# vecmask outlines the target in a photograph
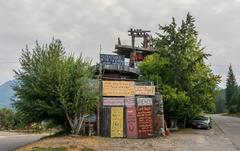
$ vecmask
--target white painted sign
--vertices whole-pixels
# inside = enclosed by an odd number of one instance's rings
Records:
[[[137,98],[137,105],[139,106],[143,106],[152,105],[152,98]]]

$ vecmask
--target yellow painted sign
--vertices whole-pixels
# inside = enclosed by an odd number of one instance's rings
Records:
[[[112,107],[111,110],[111,137],[123,137],[123,107]]]
[[[103,88],[102,92],[103,90],[103,96],[134,96],[134,81],[103,81],[102,84]]]
[[[155,86],[135,86],[135,95],[155,95]]]

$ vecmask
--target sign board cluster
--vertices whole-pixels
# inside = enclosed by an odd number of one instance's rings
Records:
[[[147,86],[135,85],[135,81],[123,81],[103,80],[102,83],[102,103],[103,107],[110,108],[111,112],[110,133],[110,137],[122,137],[126,136],[129,138],[145,138],[153,136],[153,115],[152,113],[153,109],[152,104],[153,106],[153,97],[155,94],[155,86]]]

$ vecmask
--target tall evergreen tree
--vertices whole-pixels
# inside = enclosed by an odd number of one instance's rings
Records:
[[[215,100],[216,98],[216,113],[222,113],[226,112],[226,106],[225,97],[226,99],[225,94],[225,89],[220,89],[219,87],[216,91],[217,94]]]
[[[205,64],[204,59],[208,58],[209,54],[204,53],[204,48],[201,44],[201,40],[199,40],[195,25],[195,19],[188,13],[185,20],[184,19],[179,27],[173,18],[170,25],[160,26],[161,31],[158,35],[158,37],[154,39],[154,45],[157,50],[155,54],[146,57],[142,63],[139,66],[143,78],[153,81],[158,84],[161,92],[164,98],[164,110],[166,118],[175,118],[182,122],[186,117],[190,119],[198,114],[202,111],[206,111],[213,112],[215,108],[215,104],[214,100],[215,94],[215,89],[219,79],[219,76],[213,74],[213,73],[209,66]]]
[[[230,63],[227,79],[225,93],[226,91],[226,104],[227,108],[229,111],[230,112],[234,112],[234,109],[233,109],[236,104],[234,103],[236,103],[236,99],[238,98],[236,95],[236,91],[238,91],[237,88],[237,84],[234,73],[233,72],[232,66]]]

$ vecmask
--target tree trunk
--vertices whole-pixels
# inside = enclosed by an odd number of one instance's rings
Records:
[[[71,133],[75,135],[79,135],[84,119],[83,115],[82,114],[76,115],[78,114],[73,115],[75,116],[71,118],[67,112],[66,111],[66,116],[68,120],[69,124],[71,128]]]

